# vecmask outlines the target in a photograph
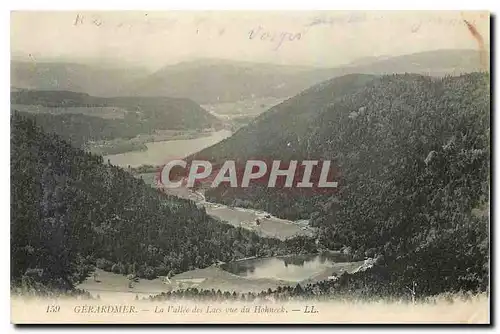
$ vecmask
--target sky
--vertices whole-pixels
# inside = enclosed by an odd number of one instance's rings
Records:
[[[439,49],[479,49],[478,36],[482,37],[484,44],[489,45],[489,17],[487,12],[430,11],[426,12],[407,11],[341,12],[337,11],[241,12],[220,11],[216,12],[137,11],[91,12],[11,12],[11,58],[39,61],[58,60],[81,62],[100,61],[118,65],[139,65],[154,69],[170,64],[202,58],[214,58],[293,65],[329,67],[345,64],[356,59],[375,56],[392,56]],[[470,23],[479,34],[473,34],[463,19]]]

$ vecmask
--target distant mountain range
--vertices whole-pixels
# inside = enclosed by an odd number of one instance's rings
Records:
[[[131,95],[136,96],[161,96],[190,98],[201,104],[236,101],[254,98],[267,97],[288,98],[313,85],[331,78],[354,73],[376,74],[399,73],[415,73],[435,76],[452,75],[477,71],[482,69],[479,52],[474,50],[463,50],[438,50],[393,57],[369,57],[353,61],[351,64],[334,68],[320,68],[301,66],[289,66],[225,60],[203,59],[166,66],[153,73],[139,68],[109,68],[101,66],[53,62],[49,63],[38,62],[12,61],[11,70],[11,86],[15,88],[23,88],[45,90],[67,90],[87,93],[99,96]]]
[[[148,75],[150,73],[144,69],[136,67],[123,68],[119,68],[101,65],[82,64],[62,62],[45,62],[11,61],[11,86],[15,89],[50,90],[58,90],[87,93],[91,95],[100,96],[120,96],[127,95],[130,87],[135,81]]]

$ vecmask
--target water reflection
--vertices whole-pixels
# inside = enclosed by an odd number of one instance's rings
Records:
[[[342,254],[334,253],[323,253],[325,254],[303,255],[298,255],[282,257],[275,257],[259,259],[254,259],[234,262],[223,265],[222,268],[234,274],[250,278],[270,278],[283,280],[297,282],[307,279],[332,267],[334,263],[351,261],[348,257]]]
[[[168,160],[182,158],[199,151],[205,148],[213,145],[232,135],[230,130],[220,130],[220,131],[214,132],[209,136],[192,139],[162,141],[145,143],[148,149],[145,151],[135,151],[112,155],[104,156],[104,161],[110,160],[112,164],[124,167],[128,166],[135,167],[143,165],[161,165],[167,162]]]

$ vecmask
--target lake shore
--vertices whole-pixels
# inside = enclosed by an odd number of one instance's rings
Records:
[[[94,154],[104,155],[103,156],[109,155],[124,154],[129,152],[142,151],[148,150],[148,143],[167,141],[187,140],[208,137],[213,133],[212,129],[205,129],[203,130],[158,130],[153,134],[141,134],[133,138],[128,139],[124,138],[118,138],[110,140],[103,140],[90,142],[85,145],[85,150],[86,150]]]
[[[103,156],[104,161],[110,161],[111,164],[126,168],[130,167],[135,168],[146,165],[151,166],[160,166],[173,159],[183,158],[189,155],[199,151],[209,146],[213,145],[230,136],[232,132],[224,129],[217,131],[201,131],[196,134],[191,133],[189,136],[196,136],[193,138],[174,137],[174,139],[149,141],[145,142],[147,149],[142,151],[133,151],[124,153],[107,155]]]

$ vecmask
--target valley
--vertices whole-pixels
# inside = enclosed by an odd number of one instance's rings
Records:
[[[97,275],[88,278],[76,287],[88,291],[93,295],[105,300],[121,297],[125,300],[132,300],[136,295],[143,298],[169,292],[190,289],[224,291],[243,293],[258,293],[265,290],[288,286],[294,287],[298,284],[313,284],[326,279],[332,275],[339,276],[344,272],[351,273],[361,270],[367,270],[363,266],[365,261],[357,261],[351,262],[335,253],[324,253],[319,255],[308,255],[245,259],[227,263],[223,263],[205,268],[192,270],[167,278],[161,277],[150,280],[140,279],[132,283],[123,275],[107,272],[99,269],[94,273]]]
[[[285,100],[284,98],[266,97],[257,97],[236,101],[201,105],[204,109],[208,111],[213,115],[229,124],[234,132],[249,123],[255,118],[262,113]]]
[[[492,101],[491,50],[494,15],[486,9],[453,11],[221,10],[83,10],[73,11],[13,10],[10,14],[10,97],[9,195],[8,202],[10,311],[11,324],[73,323],[170,324],[395,324],[492,323],[492,209]]]
[[[199,207],[203,207],[209,215],[216,218],[222,222],[227,223],[235,227],[243,228],[253,232],[262,237],[275,238],[284,240],[298,236],[315,237],[318,230],[310,226],[308,220],[298,220],[296,221],[278,218],[264,211],[226,205],[217,203],[208,202],[202,193],[198,192],[194,192],[186,188],[177,188],[175,189],[164,189],[166,193],[179,197],[188,199],[196,202]],[[154,180],[154,175],[150,175],[147,180]]]
[[[432,71],[435,76],[416,74],[379,75],[388,63],[387,59],[364,65],[363,73],[348,74],[359,67],[336,69],[328,71],[243,64],[212,63],[209,70],[199,63],[189,63],[177,68],[169,67],[140,82],[135,93],[166,94],[173,83],[163,84],[166,75],[182,71],[185,84],[204,76],[199,73],[216,69],[221,76],[245,78],[244,72],[258,82],[270,72],[279,71],[264,87],[230,87],[193,92],[193,100],[187,98],[180,83],[171,97],[130,95],[118,97],[103,97],[61,90],[45,91],[16,89],[11,92],[14,130],[12,164],[15,198],[19,199],[15,213],[13,255],[18,258],[13,275],[20,283],[33,268],[48,268],[39,281],[45,286],[77,287],[101,296],[146,297],[176,291],[180,293],[211,290],[268,295],[286,295],[385,296],[407,298],[405,287],[417,281],[422,296],[465,289],[484,291],[487,281],[487,223],[484,216],[471,214],[485,209],[488,175],[488,74],[479,72],[441,78],[443,66],[427,67],[435,61],[428,55],[413,55],[392,60],[402,72],[417,65],[404,63],[406,58],[426,62],[417,72]],[[325,158],[336,162],[341,170],[338,193],[309,193],[295,189],[290,192],[255,185],[242,190],[213,188],[195,191],[181,188],[158,191],[155,180],[160,166],[171,159],[205,157],[218,161],[269,157],[283,161]],[[44,238],[57,238],[58,244],[40,242]],[[289,85],[281,86],[281,79],[292,78]],[[318,84],[312,83],[322,75],[329,77]],[[337,251],[335,259],[322,254]],[[435,254],[448,253],[445,262]],[[63,260],[52,254],[63,254]]]

